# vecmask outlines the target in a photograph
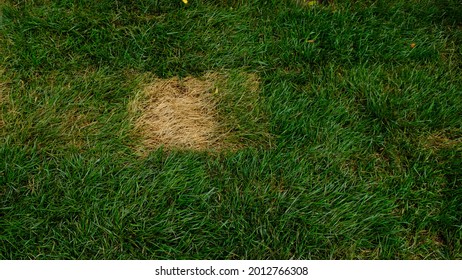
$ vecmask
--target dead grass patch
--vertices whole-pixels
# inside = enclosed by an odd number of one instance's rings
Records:
[[[255,100],[252,96],[258,95],[260,81],[255,74],[238,74],[238,79],[234,79],[236,86],[230,86],[231,75],[209,73],[201,77],[188,77],[181,79],[176,77],[167,79],[156,79],[145,86],[129,105],[129,111],[132,116],[135,134],[141,138],[141,147],[136,147],[136,151],[143,153],[162,147],[168,150],[173,149],[182,149],[203,151],[210,150],[236,149],[242,146],[241,137],[236,137],[240,122],[238,107],[252,114],[251,106],[256,107]],[[246,121],[260,121],[257,117]]]
[[[215,119],[216,114],[213,102],[210,96],[213,86],[211,82],[207,80],[200,80],[196,78],[189,77],[181,81],[177,78],[159,80],[147,86],[143,91],[145,100],[135,105],[137,111],[143,112],[135,123],[135,128],[143,137],[143,144],[147,147],[155,147],[164,146],[170,148],[186,148],[198,150],[208,149],[217,144],[217,137],[216,133],[218,125]]]

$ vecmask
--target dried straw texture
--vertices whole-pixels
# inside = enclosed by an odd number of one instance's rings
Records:
[[[219,147],[218,126],[216,119],[215,103],[211,96],[214,84],[209,80],[205,79],[203,80],[191,77],[180,80],[177,77],[168,79],[159,79],[144,88],[141,98],[137,98],[131,105],[133,110],[142,113],[135,122],[135,130],[142,138],[143,145],[149,150],[161,147],[162,146],[168,149],[184,149],[205,150]]]

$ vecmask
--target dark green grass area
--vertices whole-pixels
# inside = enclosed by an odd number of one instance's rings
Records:
[[[462,7],[458,0],[425,0],[333,1],[334,5],[309,8],[295,5],[293,1],[217,1],[193,0],[186,6],[179,0],[109,1],[6,1],[0,3],[0,101],[0,259],[461,259],[462,254]],[[161,77],[200,76],[209,71],[254,73],[260,77],[260,93],[253,108],[242,107],[237,99],[233,113],[257,110],[267,124],[242,125],[255,133],[242,136],[243,143],[258,142],[264,126],[271,138],[271,145],[249,145],[239,150],[226,152],[167,151],[160,149],[141,159],[131,147],[139,140],[132,137],[128,105],[143,84],[146,74]],[[229,80],[239,90],[241,79]]]

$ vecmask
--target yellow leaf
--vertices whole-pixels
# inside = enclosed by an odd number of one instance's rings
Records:
[[[184,4],[188,4],[188,0],[182,0]]]

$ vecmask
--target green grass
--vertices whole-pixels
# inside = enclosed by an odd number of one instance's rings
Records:
[[[418,0],[336,1],[333,7],[301,8],[288,1],[191,0],[187,7],[180,0],[106,1],[20,1],[4,0],[0,5],[0,88],[1,95],[0,149],[0,259],[462,259],[462,8],[457,0]],[[208,71],[257,73],[261,81],[260,95],[254,101],[256,109],[266,123],[244,122],[245,131],[255,131],[242,136],[243,143],[258,142],[263,126],[271,137],[271,145],[249,145],[236,151],[214,153],[157,150],[140,159],[131,147],[139,140],[133,138],[127,106],[141,86],[146,75],[163,77],[202,75]],[[241,124],[249,110],[236,100],[235,112]],[[231,74],[230,84],[238,90],[243,79]]]

